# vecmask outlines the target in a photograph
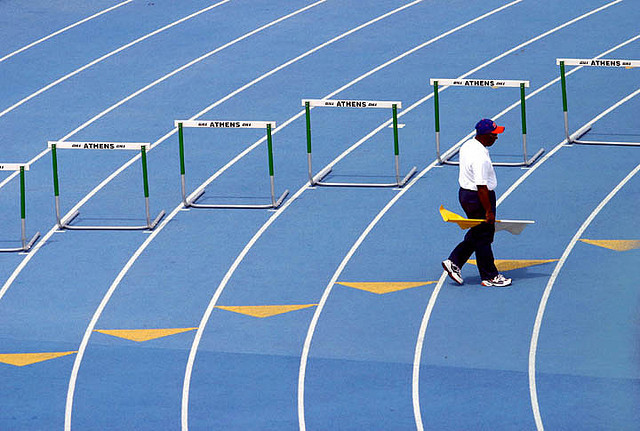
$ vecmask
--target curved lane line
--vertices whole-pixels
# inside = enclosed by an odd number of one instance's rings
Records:
[[[48,35],[29,44],[0,58],[0,63],[32,47],[75,27],[93,19],[103,14],[107,13],[111,11],[127,4],[134,0],[127,0],[122,2],[97,13],[68,26]]]
[[[304,387],[307,361],[311,343],[317,322],[335,282],[344,268],[366,236],[388,210],[414,183],[437,164],[435,160],[431,165],[424,170],[399,192],[376,217],[358,239],[342,262],[326,288],[312,318],[304,345],[301,360],[298,388],[299,422],[300,429],[305,429],[304,408]],[[498,56],[458,78],[463,78],[509,54],[546,36],[578,21],[620,2],[615,1],[582,15],[540,35]],[[434,95],[430,94],[404,111],[400,116],[407,113]],[[559,80],[559,78],[530,94],[527,98],[532,97]],[[518,101],[494,118],[498,118],[519,105]],[[463,143],[470,135],[453,147],[445,154],[449,153]],[[380,130],[388,125],[388,121],[375,131]],[[443,87],[443,90],[449,87]]]
[[[197,16],[232,0],[224,0],[215,4],[175,21],[122,46],[94,60],[54,81],[9,107],[0,112],[0,118],[28,101],[34,98],[57,85],[74,76],[112,56],[117,54],[147,39]],[[0,189],[20,173],[16,171],[0,182]],[[48,153],[48,148],[27,163],[32,164],[43,156]]]
[[[536,382],[536,356],[538,340],[543,317],[551,291],[558,276],[575,245],[587,228],[599,213],[618,192],[640,169],[640,163],[620,182],[594,210],[584,222],[573,237],[556,265],[552,274],[546,286],[542,297],[539,304],[531,339],[529,357],[529,380],[531,403],[536,425],[537,431],[543,431],[544,429],[538,401]],[[640,88],[604,113],[600,117],[611,111],[640,93]],[[598,119],[595,119],[587,124],[592,124]]]
[[[71,415],[73,399],[73,394],[82,358],[92,332],[99,318],[115,290],[133,264],[150,243],[170,220],[174,218],[182,207],[181,203],[165,218],[138,249],[123,268],[108,290],[95,313],[83,337],[80,348],[75,360],[69,387],[67,400],[69,413]],[[227,100],[278,71],[300,60],[324,47],[376,22],[400,11],[419,3],[425,0],[414,0],[414,1],[396,9],[340,35],[297,57],[281,65],[226,96],[203,110],[190,119],[195,119]],[[261,140],[239,154],[207,181],[211,182],[257,146]],[[136,156],[99,185],[95,190],[99,190],[140,156]],[[175,129],[165,135],[150,147],[153,148],[167,139],[175,133]],[[274,134],[292,122],[296,116],[274,130]],[[323,0],[304,8],[305,10],[327,0]],[[79,203],[80,206],[86,202],[88,198]],[[78,205],[68,213],[80,207]],[[3,292],[0,292],[1,299]],[[193,192],[197,193],[199,189]]]
[[[261,228],[254,236],[236,259],[216,290],[202,319],[194,340],[187,365],[183,390],[183,420],[188,425],[188,401],[191,376],[197,350],[202,334],[219,297],[233,274],[250,249],[266,230],[292,202],[296,200],[310,185],[307,183],[292,196]],[[324,98],[332,96],[353,84],[411,53],[471,24],[490,15],[520,2],[522,0],[516,0],[489,13],[470,21],[426,42],[370,71],[343,87]],[[332,166],[380,130],[390,124],[389,120],[366,137],[359,141],[328,165],[326,167]],[[291,118],[275,131],[280,130],[302,115],[305,111],[302,111],[295,116]],[[192,193],[195,194],[210,182],[211,178]]]
[[[186,64],[130,95],[92,118],[66,135],[60,140],[64,141],[79,131],[85,128],[105,115],[147,90],[202,60],[232,45],[293,16],[299,14],[328,0],[320,0],[316,2],[282,17],[248,33]],[[0,301],[23,269],[37,252],[50,238],[57,230],[57,225],[54,225],[34,246],[31,251],[27,254],[4,284],[0,291]],[[71,214],[79,209],[99,191],[124,170],[137,161],[141,156],[138,154],[132,158],[104,180],[82,199],[66,214],[61,218],[65,219]],[[150,146],[149,150],[151,150],[174,134],[176,130],[174,129],[166,134]],[[45,149],[37,156],[27,163],[33,163],[48,153],[50,149]],[[249,88],[247,84],[243,89]],[[231,94],[237,94],[238,90]],[[258,82],[258,79],[251,82]]]
[[[199,15],[231,1],[232,0],[222,0],[222,1],[195,12],[136,39],[90,62],[52,82],[0,112],[0,118],[30,100],[59,84],[93,66],[137,44],[162,32],[180,24]]]
[[[419,381],[419,373],[421,362],[421,354],[423,347],[426,330],[433,308],[435,302],[443,284],[446,279],[446,272],[443,273],[431,296],[428,306],[423,317],[416,345],[416,353],[414,358],[412,388],[414,409],[414,413],[417,429],[421,431],[424,429],[420,408]],[[566,139],[562,141],[519,178],[497,201],[497,207],[527,178],[539,167],[566,144]],[[614,109],[626,100],[622,100],[585,124],[590,124],[598,120],[604,115]],[[637,39],[639,35],[593,58],[599,58]],[[583,67],[579,66],[566,74],[574,73]],[[559,81],[558,77],[546,85],[548,86]],[[467,138],[471,137],[471,133]]]
[[[86,127],[139,95],[192,66],[229,47],[260,32],[269,28],[285,20],[327,1],[329,0],[318,0],[318,1],[262,26],[235,39],[193,60],[174,70],[133,93],[90,119],[59,140],[64,141]],[[26,164],[33,164],[49,152],[48,147]],[[18,174],[14,173],[0,184],[0,187]],[[162,142],[175,132],[175,130],[155,143],[158,144]],[[125,168],[138,159],[141,156],[136,156],[128,162]],[[0,299],[2,294],[0,291]]]
[[[216,291],[202,320],[195,337],[185,375],[185,384],[183,390],[183,408],[188,408],[188,392],[192,369],[198,344],[208,320],[218,299],[231,276],[248,251],[274,220],[304,191],[309,187],[308,183],[289,199],[265,224],[255,235],[238,257],[228,272]],[[549,34],[588,16],[620,2],[622,0],[617,0],[602,7],[596,9],[582,16],[572,20],[560,26],[510,50],[482,65],[461,76],[462,78],[511,53],[522,47],[527,45]],[[329,167],[334,165],[345,156],[376,133],[386,127],[391,121],[391,119],[375,130],[369,135],[358,142],[331,163],[325,167]],[[433,96],[432,94],[419,101],[398,116],[402,116]],[[516,3],[512,2],[504,8]],[[519,102],[513,105],[513,107],[517,106]]]

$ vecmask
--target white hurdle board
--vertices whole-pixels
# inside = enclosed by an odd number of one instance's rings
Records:
[[[24,168],[25,171],[29,171],[30,164],[10,163],[0,163],[0,171],[20,171],[21,168]]]
[[[330,107],[353,108],[358,108],[362,109],[375,108],[392,109],[394,105],[399,109],[401,109],[403,104],[399,101],[381,101],[359,100],[340,100],[318,99],[302,99],[302,106],[304,106],[308,103],[310,107]]]
[[[606,67],[631,68],[640,67],[640,60],[609,59],[580,59],[566,58],[562,59],[556,59],[556,65],[560,65],[562,61],[567,66],[578,66],[601,67]]]
[[[144,147],[149,149],[150,143],[116,142],[82,142],[60,141],[48,141],[48,147],[50,150],[54,144],[59,149],[68,149],[103,150],[135,150],[139,151]]]
[[[519,88],[523,83],[525,88],[530,87],[530,82],[527,80],[510,80],[488,79],[435,79],[433,78],[429,80],[432,87],[437,82],[439,85],[450,86],[479,87],[501,88],[514,87]]]
[[[266,129],[268,125],[274,130],[276,126],[276,121],[239,121],[217,120],[174,120],[174,127],[178,128],[180,124],[186,128],[241,128]]]

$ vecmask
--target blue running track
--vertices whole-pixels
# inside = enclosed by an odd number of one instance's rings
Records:
[[[640,147],[566,144],[557,58],[640,59],[639,2],[634,0],[450,0],[230,0],[30,1],[0,1],[0,163],[30,163],[26,178],[26,235],[42,234],[29,253],[0,253],[0,430],[628,430],[640,430],[640,278],[634,270],[640,261]],[[528,154],[546,149],[534,166],[498,168],[499,218],[536,220],[519,236],[498,232],[493,248],[505,274],[515,280],[510,288],[484,288],[471,262],[463,267],[464,286],[456,285],[442,273],[441,263],[464,233],[440,218],[439,205],[459,213],[457,168],[436,162],[432,78],[526,79]],[[164,209],[166,215],[154,230],[60,230],[56,224],[51,153],[47,141],[146,142],[151,218]],[[273,137],[276,199],[286,188],[291,192],[279,209],[195,209],[182,206],[178,137],[175,119],[276,121]],[[416,165],[417,173],[403,188],[315,187],[309,183],[304,109],[301,99],[402,101],[398,120],[401,175]],[[140,153],[133,151],[57,150],[61,217],[80,211],[72,226],[146,224]],[[265,130],[184,129],[187,194],[204,189],[200,203],[259,204],[271,201]],[[327,182],[395,182],[391,109],[311,109],[313,173],[332,166]],[[640,142],[640,72],[637,68],[566,67],[570,130],[592,123],[587,139]],[[442,151],[450,150],[469,136],[477,119],[490,116],[507,128],[491,151],[493,161],[516,162],[522,159],[520,99],[518,89],[441,88],[439,96]],[[15,172],[0,171],[0,248],[20,246],[20,184]]]

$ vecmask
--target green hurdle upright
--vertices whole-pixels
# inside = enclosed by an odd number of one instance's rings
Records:
[[[183,205],[187,208],[191,207],[196,208],[231,209],[274,209],[279,207],[284,201],[290,190],[285,190],[277,200],[275,194],[272,130],[276,127],[276,123],[272,121],[222,121],[200,120],[176,120],[173,125],[178,128],[179,149],[180,157],[181,186]],[[218,129],[222,128],[257,129],[266,129],[268,160],[268,169],[270,181],[271,202],[267,204],[199,204],[195,202],[205,193],[204,188],[197,190],[188,197],[186,193],[186,175],[184,141],[184,128],[211,128]]]
[[[399,157],[398,128],[397,111],[401,106],[401,101],[382,101],[348,100],[308,99],[303,99],[301,105],[305,107],[306,123],[308,172],[310,184],[314,186],[379,187],[403,187],[417,171],[417,167],[413,167],[408,174],[401,178],[400,174]],[[359,183],[337,182],[327,182],[321,181],[332,171],[332,167],[327,167],[314,176],[312,171],[311,126],[310,107],[335,107],[364,109],[375,108],[392,109],[394,145],[394,152],[395,174],[396,181],[393,183]]]
[[[148,175],[147,168],[146,150],[150,147],[149,143],[98,142],[79,142],[57,141],[49,141],[48,146],[51,151],[52,157],[53,177],[56,219],[59,229],[78,230],[153,230],[166,213],[163,209],[152,222],[150,216]],[[60,215],[59,188],[57,154],[57,149],[81,149],[103,151],[136,150],[141,152],[143,187],[145,201],[146,219],[146,225],[104,226],[94,226],[70,225],[71,221],[79,215],[79,211],[75,211],[69,216],[63,220]]]
[[[25,175],[25,171],[29,170],[29,164],[4,163],[0,163],[0,171],[19,171],[20,183],[21,233],[21,240],[22,246],[15,248],[1,248],[0,252],[28,252],[40,236],[38,231],[27,243],[26,232],[26,208]]]
[[[565,133],[568,144],[612,145],[621,146],[640,146],[640,142],[601,141],[589,140],[581,140],[580,138],[586,134],[591,129],[592,125],[588,124],[582,127],[572,134],[569,131],[567,89],[566,83],[565,66],[622,68],[629,69],[640,67],[640,60],[602,59],[593,58],[591,59],[573,59],[564,58],[560,59],[556,59],[556,63],[560,68],[563,108]]]
[[[540,149],[530,160],[527,156],[527,136],[526,117],[525,94],[525,87],[529,87],[529,81],[515,80],[479,79],[466,79],[430,79],[430,83],[433,87],[434,97],[435,131],[437,160],[439,164],[457,165],[460,163],[449,160],[458,153],[458,149],[449,153],[446,157],[441,156],[440,143],[440,126],[439,121],[440,117],[439,108],[439,85],[469,87],[477,87],[502,88],[511,87],[520,88],[521,121],[523,148],[523,162],[494,162],[493,166],[510,166],[514,167],[523,166],[531,166],[544,152],[544,148]]]

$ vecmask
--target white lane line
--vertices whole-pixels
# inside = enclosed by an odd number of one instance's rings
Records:
[[[307,361],[311,343],[317,322],[335,282],[348,262],[364,239],[390,207],[420,178],[428,171],[437,165],[435,161],[416,177],[396,195],[371,223],[356,242],[344,259],[328,284],[316,309],[308,330],[302,353],[298,385],[299,426],[301,430],[305,428],[304,411],[304,387]],[[556,27],[504,53],[463,75],[459,79],[475,72],[509,54],[550,34],[619,2],[615,1]],[[432,96],[431,94],[405,110],[401,115],[406,114]],[[537,94],[559,80],[558,78],[530,94],[527,99]],[[493,118],[500,117],[521,103],[518,101]],[[471,136],[469,135],[449,150],[445,155],[460,145]],[[372,133],[376,133],[390,122],[388,121]],[[414,406],[414,411],[419,411],[419,406]]]
[[[444,270],[431,295],[420,326],[414,356],[412,378],[412,385],[413,407],[415,421],[417,430],[424,431],[423,423],[419,401],[419,386],[420,366],[425,335],[429,321],[429,317],[431,314],[440,291],[447,277],[447,274]]]
[[[156,80],[133,93],[90,119],[59,140],[63,141],[67,139],[96,121],[134,98],[186,69],[225,49],[273,26],[285,20],[327,1],[328,0],[320,0],[293,12],[243,35],[191,61],[178,68]],[[26,163],[33,164],[49,152],[49,149],[46,149]],[[0,183],[0,188],[18,175],[15,172]],[[123,168],[128,166],[140,157],[136,156],[127,163]],[[156,143],[161,142],[169,136],[166,136]],[[260,78],[257,79],[251,83],[259,82]],[[227,97],[237,94],[238,90]],[[249,84],[242,88],[244,89],[248,88]],[[0,299],[2,298],[2,294],[0,290]],[[175,133],[174,130],[171,134]]]
[[[183,408],[188,408],[188,393],[195,353],[204,329],[216,304],[219,297],[231,276],[237,267],[249,250],[270,224],[310,185],[308,184],[301,189],[287,201],[285,205],[279,209],[256,234],[238,257],[217,289],[201,322],[194,341],[187,366],[187,370],[185,376],[185,383],[183,391]],[[541,38],[594,13],[596,13],[622,0],[617,0],[607,5],[568,22],[562,25],[512,49],[462,76],[466,76],[507,55]],[[354,145],[326,167],[332,166],[375,133],[391,123],[389,120],[368,136]],[[401,116],[408,112],[431,97],[432,93],[399,115]],[[300,392],[300,388],[304,389],[303,383],[299,388],[299,407],[304,401],[303,393]],[[299,428],[304,429],[303,418]],[[304,361],[301,367],[301,372],[304,373]],[[299,420],[304,417],[299,414]],[[504,7],[517,3],[518,2],[514,2]]]
[[[538,399],[536,381],[536,356],[538,340],[543,317],[550,294],[556,280],[569,255],[584,232],[599,213],[618,192],[640,169],[640,163],[619,183],[595,209],[583,223],[569,243],[557,264],[546,286],[539,305],[535,321],[530,344],[528,374],[529,372],[529,382],[531,403],[537,430],[542,431],[544,430]],[[640,93],[640,89],[631,95],[619,102],[616,107]],[[598,120],[593,119],[588,125]],[[614,109],[610,108],[609,112]]]
[[[294,201],[308,188],[309,184],[307,183],[282,206],[266,223],[255,235],[238,257],[218,287],[202,319],[195,337],[190,354],[185,374],[185,379],[183,389],[183,411],[188,418],[188,406],[189,388],[194,361],[197,350],[202,334],[219,297],[235,270],[255,243],[266,230],[289,205]],[[328,98],[359,81],[394,62],[399,60],[407,55],[416,51],[417,47],[374,69],[325,97]],[[472,24],[481,19],[512,5],[519,3],[522,0],[517,0],[495,10],[443,34],[419,46],[423,47],[440,39],[446,35]],[[388,121],[366,137],[361,140],[327,166],[332,166],[354,149],[391,122]],[[279,130],[305,113],[302,111],[290,119],[280,128],[275,130]],[[209,182],[204,182],[206,183],[195,191],[195,194]]]
[[[427,325],[430,318],[433,307],[428,306],[423,317],[416,345],[416,353],[414,358],[412,390],[413,395],[414,411],[417,429],[421,431],[424,430],[420,407],[419,382],[419,373],[421,362],[421,356]],[[532,167],[523,174],[497,201],[497,207],[527,178],[540,166],[543,164],[566,144],[566,139],[558,144]],[[433,291],[429,303],[435,302],[443,284],[446,279],[446,272],[443,272],[442,276]],[[626,98],[609,108],[601,114],[595,117],[586,124],[591,124],[616,108],[631,97]],[[630,40],[593,58],[599,58],[630,42]],[[571,69],[571,73],[576,72],[579,68]],[[533,406],[533,400],[534,392],[531,391]],[[555,79],[553,83],[557,82],[560,79]],[[416,354],[419,351],[420,355]],[[632,39],[634,41],[637,37]]]
[[[183,208],[180,203],[156,228],[134,254],[123,268],[108,290],[95,313],[83,337],[80,348],[75,360],[69,385],[67,401],[70,416],[72,411],[73,395],[80,365],[90,337],[99,318],[117,287],[128,271],[144,250],[166,225]],[[382,19],[425,0],[416,0],[342,34],[295,58],[274,69],[226,96],[197,114],[190,119],[195,119],[212,109],[219,104],[287,66],[294,63],[324,47],[345,37]],[[239,154],[209,179],[207,183],[212,181],[256,147],[264,140],[261,140]],[[100,184],[99,189],[136,159],[135,158]],[[153,148],[174,134],[174,129],[152,145]],[[274,134],[295,120],[296,116],[274,130]],[[198,189],[192,193],[197,193]]]
[[[517,1],[510,4],[510,5],[513,4],[518,3],[520,0]],[[165,136],[165,138],[167,137],[169,136]],[[293,120],[294,119],[290,120],[293,121]],[[418,2],[413,2],[416,3]],[[326,96],[329,97],[331,96]],[[179,206],[178,208],[180,208]]]
[[[0,58],[0,63],[32,47],[45,41],[58,35],[95,18],[127,4],[134,0],[127,0],[122,2],[97,13],[68,26],[48,35],[29,44]]]
[[[57,85],[99,63],[137,44],[158,34],[213,9],[226,3],[232,0],[224,0],[193,13],[158,29],[126,44],[90,62],[52,82],[0,112],[1,117],[12,111],[25,103]]]
[[[64,141],[79,131],[83,129],[131,99],[190,66],[217,52],[272,26],[309,9],[327,1],[328,0],[320,0],[316,2],[291,13],[246,34],[192,61],[157,80],[141,89],[102,112],[69,133],[60,140]],[[25,257],[7,280],[0,290],[0,300],[21,272],[32,258],[57,230],[57,225],[54,225],[34,246],[30,252]],[[139,159],[141,155],[136,155],[117,170],[105,179],[73,207],[68,213],[63,216],[64,219],[74,212],[78,210],[100,190],[123,171]],[[149,150],[151,150],[163,142],[175,133],[175,128],[150,146]],[[45,149],[37,156],[27,163],[32,164],[39,159],[48,153],[50,149]]]
[[[209,11],[232,0],[223,0],[219,2],[200,10],[160,28],[114,50],[102,56],[58,79],[19,101],[13,105],[0,112],[0,118],[30,100],[59,84],[89,68],[145,40],[195,17],[201,14]],[[19,172],[13,172],[0,183],[0,189],[2,188],[17,176]],[[49,152],[47,148],[27,163],[31,164],[38,160]],[[151,86],[147,86],[140,92],[145,91],[157,83],[153,83]],[[93,122],[101,117],[97,117],[89,121]],[[121,4],[127,3],[134,0],[129,0]],[[70,134],[75,134],[77,129]],[[125,102],[131,100],[126,98]],[[68,134],[63,140],[68,138]],[[140,93],[131,96],[134,97]]]
[[[133,264],[150,243],[171,219],[178,213],[182,206],[180,203],[155,229],[132,256],[120,272],[108,290],[95,312],[85,332],[75,359],[69,382],[65,410],[65,431],[70,431],[72,417],[74,396],[78,373],[88,342],[100,316],[119,284]],[[199,61],[226,47],[244,39],[249,36],[274,25],[323,3],[328,0],[321,0],[299,9],[234,40],[213,51],[197,59]],[[64,218],[84,204],[94,194],[140,157],[139,155],[132,159],[107,178],[62,218]],[[272,70],[257,79],[228,95],[219,102],[228,99],[272,74]],[[175,133],[175,128],[150,146],[150,151]],[[196,119],[217,105],[215,103],[189,119]],[[47,239],[57,230],[56,225],[41,239],[41,243]],[[235,158],[234,162],[249,151],[245,151]],[[4,286],[0,294],[0,300],[6,290]],[[76,131],[74,131],[62,139],[65,140]],[[31,253],[38,251],[34,248]],[[281,70],[281,66],[274,70]],[[195,61],[187,64],[193,65]],[[225,171],[230,164],[225,167]]]

